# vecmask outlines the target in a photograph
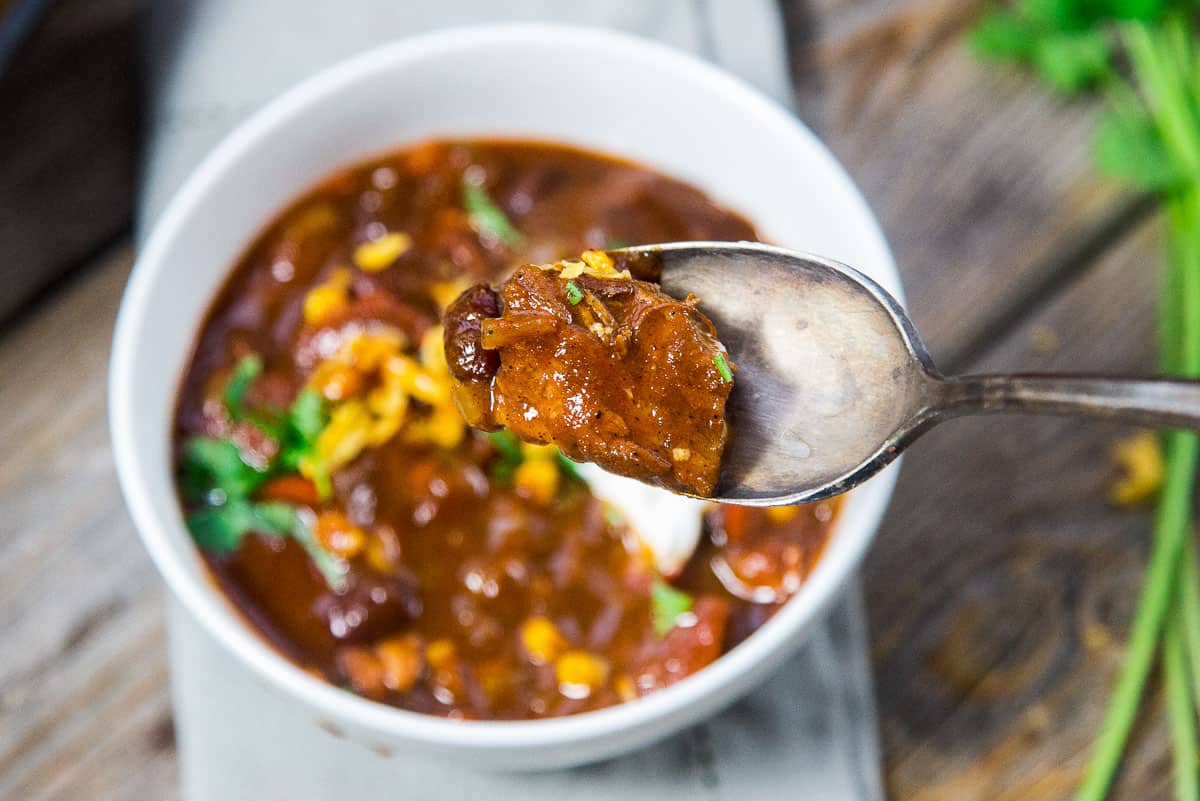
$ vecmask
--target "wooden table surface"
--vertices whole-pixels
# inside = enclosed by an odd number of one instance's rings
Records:
[[[1159,261],[1158,226],[1149,207],[1096,179],[1088,153],[1095,106],[1057,101],[1024,75],[974,62],[961,36],[980,4],[963,0],[814,0],[785,3],[801,114],[836,151],[877,211],[895,249],[914,315],[935,357],[948,370],[1058,369],[1150,372],[1154,364],[1153,305]],[[972,801],[1068,799],[1077,782],[1123,655],[1123,644],[1145,561],[1150,511],[1109,507],[1110,445],[1129,431],[1108,424],[992,417],[958,421],[933,432],[911,450],[891,511],[864,568],[888,790],[892,799]],[[112,321],[133,254],[129,244],[118,246],[0,333],[0,621],[0,797],[18,799],[170,799],[178,796],[163,650],[162,590],[123,510],[109,453],[103,392]],[[1140,801],[1170,796],[1170,756],[1156,687],[1113,797]]]

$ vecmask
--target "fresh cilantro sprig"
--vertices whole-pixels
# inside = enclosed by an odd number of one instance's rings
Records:
[[[490,465],[489,475],[494,482],[503,486],[510,484],[517,469],[525,460],[520,439],[508,429],[491,432],[487,435],[497,455]],[[582,483],[586,483],[576,464],[556,449],[555,461],[561,473],[568,478]]]
[[[1009,6],[997,6],[979,22],[972,32],[971,42],[977,54],[986,58],[1027,64],[1054,88],[1067,93],[1076,93],[1120,79],[1115,63],[1119,50],[1118,34],[1113,23],[1159,21],[1171,7],[1186,7],[1191,3],[1166,0],[1022,0]]]
[[[295,510],[288,504],[280,501],[252,502],[243,497],[231,499],[218,506],[204,506],[188,514],[187,519],[188,528],[197,544],[207,551],[220,555],[236,550],[246,534],[252,531],[269,535],[288,535],[293,533],[299,524]]]
[[[525,241],[525,237],[509,219],[503,210],[498,206],[481,186],[474,182],[464,173],[461,185],[463,207],[468,214],[471,224],[479,231],[501,242],[509,248],[519,248]]]
[[[256,468],[244,461],[238,446],[227,440],[202,436],[192,438],[185,443],[182,455],[180,477],[180,488],[186,500],[195,503],[212,506],[220,506],[231,500],[249,497],[269,476],[268,472]]]
[[[694,600],[691,595],[669,584],[662,577],[656,577],[651,588],[652,619],[655,632],[658,637],[663,638],[676,626],[678,618],[693,608]]]
[[[187,526],[198,546],[214,554],[225,554],[237,549],[246,535],[252,532],[270,536],[291,536],[302,545],[329,585],[336,589],[344,585],[345,567],[316,543],[307,524],[292,505],[279,501],[255,501],[253,496],[270,478],[295,472],[302,460],[316,461],[316,442],[328,422],[328,411],[322,397],[311,389],[302,389],[288,410],[252,409],[246,404],[246,394],[263,369],[262,359],[255,353],[238,361],[221,396],[231,420],[252,424],[277,442],[276,456],[264,467],[247,463],[238,445],[230,440],[205,436],[192,437],[183,444],[178,481],[183,498],[193,507],[187,516]],[[321,471],[316,482],[319,498],[329,496],[328,475]]]
[[[973,31],[972,42],[980,56],[1028,64],[1055,89],[1070,94],[1096,88],[1106,97],[1108,109],[1096,128],[1095,157],[1101,172],[1136,189],[1158,194],[1165,212],[1166,260],[1159,305],[1160,365],[1164,373],[1200,377],[1200,59],[1196,33],[1200,6],[1195,0],[1022,0],[989,13]],[[1118,770],[1156,655],[1161,661],[1175,763],[1175,794],[1180,801],[1200,801],[1196,717],[1200,701],[1200,577],[1195,546],[1190,542],[1200,441],[1194,433],[1177,431],[1166,434],[1165,481],[1158,501],[1151,552],[1122,667],[1076,801],[1103,801]]]
[[[261,356],[253,353],[243,357],[236,363],[231,376],[222,395],[223,402],[231,418],[235,420],[242,420],[249,416],[244,404],[246,394],[254,380],[261,374],[264,366]]]

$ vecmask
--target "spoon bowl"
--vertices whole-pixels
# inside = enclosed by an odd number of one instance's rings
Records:
[[[619,251],[646,264],[651,259],[664,291],[677,298],[693,294],[700,298],[700,310],[714,322],[736,368],[735,384],[726,407],[731,433],[713,499],[748,505],[776,505],[809,501],[837,494],[873,475],[895,458],[908,431],[915,427],[929,391],[931,363],[920,338],[896,300],[874,281],[850,267],[820,257],[756,243],[689,242]]]
[[[1041,375],[990,375],[947,378],[939,374],[908,315],[887,291],[857,270],[826,258],[756,243],[687,242],[613,250],[610,254],[640,277],[659,281],[665,292],[675,297],[698,296],[700,310],[713,321],[737,371],[726,409],[730,434],[712,501],[755,506],[776,506],[817,500],[848,491],[885,467],[922,433],[941,421],[962,415],[1008,411],[1105,417],[1155,427],[1200,428],[1200,383],[1190,380]]]

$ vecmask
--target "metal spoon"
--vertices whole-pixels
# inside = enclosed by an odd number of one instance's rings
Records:
[[[964,415],[1003,412],[1094,416],[1149,426],[1200,429],[1200,381],[1048,375],[990,375],[947,377],[938,372],[907,314],[883,288],[854,269],[831,260],[761,244],[690,242],[609,251],[639,274],[657,277],[667,294],[682,298],[691,292],[701,299],[700,309],[713,321],[738,370],[727,410],[731,434],[713,500],[753,506],[784,505],[820,499],[845,492],[880,471],[920,435],[938,423]]]

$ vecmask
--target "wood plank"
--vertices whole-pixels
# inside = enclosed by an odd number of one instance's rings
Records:
[[[890,514],[866,565],[866,596],[871,619],[887,778],[893,798],[913,801],[990,799],[1037,801],[1072,797],[1111,692],[1143,572],[1150,521],[1149,509],[1114,509],[1105,498],[1116,471],[1109,455],[1112,443],[1131,429],[1088,421],[998,417],[955,421],[932,432],[910,452]],[[980,370],[1056,370],[1152,373],[1154,369],[1153,309],[1159,226],[1144,224],[1081,280],[1001,341],[974,366]],[[1154,699],[1115,799],[1170,798],[1169,757],[1160,700]]]
[[[930,436],[911,456],[891,518],[867,566],[889,780],[895,798],[1069,798],[1112,680],[1144,556],[1146,513],[1104,508],[1108,443],[1119,430],[1057,421],[964,421]],[[17,412],[0,420],[0,497],[7,514],[1,526],[12,557],[0,562],[0,606],[13,623],[0,643],[0,796],[39,799],[176,797],[160,637],[160,590],[120,505],[107,447],[102,390],[112,316],[129,261],[124,252],[0,342],[0,403]],[[1093,179],[1086,149],[1090,108],[1054,102],[1022,76],[976,65],[958,42],[967,14],[952,2],[821,2],[810,4],[820,24],[807,39],[803,100],[878,209],[896,248],[919,322],[939,355],[952,355],[970,341],[981,310],[1007,309],[1045,278],[1063,241],[1104,223],[1121,196]],[[996,367],[1069,365],[1132,369],[1150,357],[1146,258],[1155,250],[1147,228],[981,362]],[[1166,798],[1169,781],[1161,725],[1155,712],[1122,784],[1123,798]],[[1049,355],[1030,353],[1026,342],[1040,324],[1058,328],[1061,348]]]
[[[919,327],[943,364],[981,369],[1058,369],[1145,372],[1153,369],[1153,278],[1159,255],[1155,226],[1143,224],[1151,205],[1123,196],[1093,176],[1089,143],[1093,108],[1087,103],[1063,103],[1017,71],[975,63],[961,37],[980,4],[923,0],[909,2],[818,0],[792,22],[801,110],[821,130],[874,204],[894,245]],[[1142,573],[1150,516],[1146,510],[1112,510],[1103,500],[1112,471],[1108,450],[1121,427],[1052,420],[991,419],[958,422],[933,433],[910,454],[889,519],[865,568],[890,796],[899,799],[1068,799],[1077,784],[1109,697]],[[1115,797],[1133,799],[1170,797],[1169,755],[1159,702],[1151,701]],[[1060,346],[1049,354],[1030,347],[1056,331]]]
[[[7,554],[0,562],[0,609],[4,609],[5,637],[0,639],[0,797],[39,801],[172,799],[178,797],[163,648],[162,590],[123,508],[109,451],[104,390],[112,326],[119,296],[132,261],[132,249],[125,245],[66,287],[66,291],[0,340],[0,404],[9,411],[0,421],[0,505],[5,511],[0,527]]]
[[[978,62],[968,50],[963,35],[983,3],[958,0],[868,1],[816,0],[784,3],[795,47],[792,57],[802,112],[846,165],[877,212],[893,246],[909,294],[911,310],[935,357],[960,359],[964,348],[995,328],[993,315],[1005,316],[1025,304],[1066,267],[1059,258],[1065,247],[1112,230],[1114,213],[1127,199],[1095,176],[1089,152],[1094,106],[1086,102],[1063,103],[1021,72]]]

